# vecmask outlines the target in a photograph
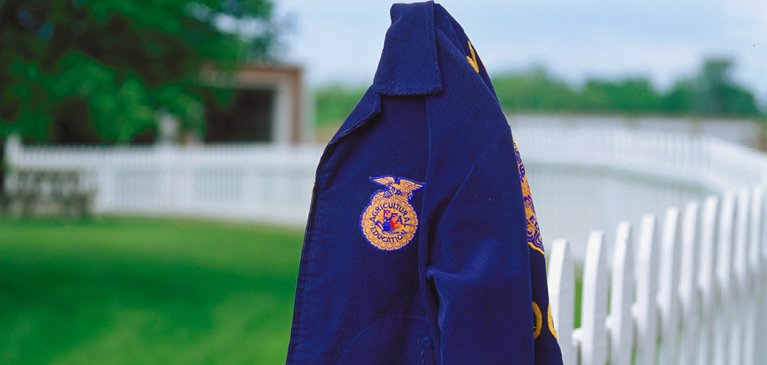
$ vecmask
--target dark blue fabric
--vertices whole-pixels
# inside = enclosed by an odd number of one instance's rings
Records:
[[[374,83],[325,149],[319,164],[299,272],[292,331],[287,364],[561,364],[561,355],[555,338],[547,324],[548,305],[544,255],[528,244],[527,219],[512,135],[481,61],[457,22],[439,5],[430,2],[392,6],[392,20]],[[533,302],[543,311],[543,325],[537,328]],[[466,58],[476,58],[479,72]]]

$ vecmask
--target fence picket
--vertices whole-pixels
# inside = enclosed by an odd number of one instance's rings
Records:
[[[735,195],[731,192],[726,192],[723,198],[719,219],[719,231],[717,247],[715,304],[717,308],[715,320],[713,365],[726,365],[729,354],[728,350],[729,340],[731,336],[729,324],[732,318],[732,309],[729,305],[733,294],[731,272],[732,268],[733,240],[733,226],[735,202]]]
[[[762,252],[763,236],[764,190],[756,187],[753,192],[725,193],[720,205],[718,197],[707,197],[699,214],[698,203],[688,203],[683,216],[677,208],[668,208],[664,221],[662,240],[657,239],[655,216],[646,215],[640,225],[636,273],[637,299],[632,308],[636,331],[636,364],[742,364],[754,364],[756,350],[755,342],[761,321],[761,303],[759,299],[763,289]],[[631,326],[626,325],[626,308],[632,304],[632,283],[626,274],[632,272],[631,225],[625,221],[618,226],[611,274],[607,266],[603,233],[594,230],[589,239],[583,282],[582,327],[573,334],[580,340],[580,364],[605,364],[610,358],[610,365],[631,364]],[[607,275],[612,275],[610,316],[606,317]],[[757,281],[762,285],[758,288],[753,288]]]
[[[714,196],[709,196],[705,201],[702,216],[701,232],[700,267],[698,279],[698,283],[701,293],[701,308],[700,312],[701,326],[698,343],[699,343],[698,362],[699,365],[709,365],[713,356],[714,327],[712,322],[714,311],[716,293],[716,287],[714,279],[714,274],[716,258],[715,253],[715,239],[717,228],[717,216],[719,203],[719,199]]]
[[[630,365],[633,343],[633,322],[631,310],[634,292],[634,250],[631,237],[632,231],[630,222],[624,221],[618,224],[613,260],[609,327],[611,341],[610,354],[610,365]]]
[[[575,292],[575,276],[569,241],[562,239],[554,241],[551,249],[548,276],[549,297],[554,325],[558,335],[558,341],[562,353],[564,365],[577,365],[577,352],[573,337]]]
[[[767,309],[763,304],[766,299],[767,301],[767,202],[762,202],[763,209],[760,213],[762,216],[760,222],[761,222],[760,239],[759,246],[761,246],[760,268],[761,268],[759,277],[762,282],[761,285],[760,301],[758,305],[759,324],[760,330],[757,331],[758,337],[763,341],[767,336]],[[756,356],[757,359],[767,359],[767,346],[758,346],[759,353]],[[767,191],[763,195],[767,200]],[[767,187],[762,186],[763,189],[767,189]]]
[[[643,217],[640,228],[639,239],[637,274],[637,299],[634,314],[637,333],[636,358],[635,365],[650,365],[655,363],[655,357],[657,342],[657,306],[656,302],[657,288],[657,282],[658,253],[655,229],[656,217],[648,214]]]
[[[581,326],[581,365],[604,365],[607,360],[607,333],[606,326],[609,272],[607,265],[606,253],[604,242],[604,233],[600,231],[592,231],[589,237],[583,276],[583,288]]]
[[[737,197],[737,203],[734,238],[733,267],[731,271],[731,278],[734,280],[731,295],[730,305],[732,316],[729,322],[730,330],[731,331],[729,348],[730,354],[728,364],[742,364],[742,357],[744,349],[743,334],[745,324],[744,320],[747,309],[745,301],[750,291],[748,261],[748,221],[750,197],[750,192],[748,188],[739,190]]]
[[[752,293],[747,301],[747,316],[745,320],[743,364],[748,365],[756,364],[756,339],[765,337],[757,337],[759,325],[765,312],[763,304],[764,286],[764,275],[761,271],[763,267],[762,262],[761,241],[762,243],[763,211],[764,191],[763,187],[757,186],[752,189],[751,201],[748,263],[751,280],[750,286]]]
[[[660,365],[671,365],[675,363],[679,320],[678,309],[678,291],[680,263],[680,246],[678,242],[681,236],[679,220],[679,209],[672,207],[667,209],[664,223],[662,240],[661,275],[659,295],[659,304],[661,324],[661,335],[659,361]]]
[[[679,349],[679,364],[697,364],[697,340],[695,336],[699,328],[699,299],[696,273],[699,265],[698,254],[699,247],[697,243],[699,239],[698,230],[698,218],[699,208],[697,202],[690,202],[684,212],[682,234],[682,247],[679,291],[681,312],[680,317],[682,322]]]

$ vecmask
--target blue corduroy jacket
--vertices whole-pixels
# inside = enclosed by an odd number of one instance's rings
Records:
[[[461,27],[440,5],[427,2],[392,6],[392,20],[374,82],[326,148],[318,166],[301,260],[287,364],[415,365],[428,364],[561,364],[561,356],[551,318],[546,280],[544,251],[525,174],[509,128],[482,62]]]

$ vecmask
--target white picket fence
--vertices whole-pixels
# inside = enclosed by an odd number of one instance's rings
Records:
[[[603,209],[605,216],[622,216],[624,210],[645,211],[647,196],[658,195],[666,206],[700,193],[713,194],[701,204],[689,203],[683,211],[669,207],[661,224],[654,214],[645,216],[636,230],[629,222],[620,222],[613,234],[609,228],[589,234],[583,261],[572,253],[578,252],[577,237],[567,234],[573,241],[558,240],[549,245],[549,285],[553,317],[566,364],[598,365],[643,364],[767,364],[767,305],[763,304],[767,281],[767,248],[764,241],[764,189],[737,190],[742,187],[767,184],[767,155],[712,138],[604,129],[520,128],[513,130],[528,171],[544,234],[550,234],[542,224],[551,213],[545,197],[579,197],[579,202],[568,204],[577,208],[561,219],[573,221],[591,210]],[[12,139],[6,142],[6,158],[11,169],[79,170],[97,191],[93,209],[103,213],[181,214],[234,219],[248,219],[296,225],[305,223],[314,172],[322,150],[318,147],[230,146],[181,147],[169,146],[130,148],[30,147]],[[573,187],[571,174],[549,179],[569,189],[559,194],[538,194],[546,190],[547,183],[540,184],[534,172],[537,168],[553,170],[582,169],[623,174],[624,185],[634,190],[599,185],[600,200]],[[581,328],[573,329],[575,294],[575,267],[583,264]],[[663,194],[634,194],[638,180],[647,180],[659,186]],[[605,231],[616,238],[614,246],[605,241]]]
[[[5,189],[13,189],[16,185],[14,170],[64,171],[75,170],[81,172],[85,187],[96,192],[92,208],[95,213],[191,216],[233,220],[250,220],[296,226],[305,225],[316,167],[323,149],[315,146],[282,146],[245,144],[239,145],[111,147],[45,146],[23,146],[18,140],[10,139],[6,144],[6,156],[11,172],[6,174]]]
[[[669,205],[682,206],[692,199],[700,201],[710,194],[720,195],[729,190],[759,184],[767,184],[767,155],[752,149],[704,136],[655,132],[603,126],[599,128],[585,127],[514,125],[513,133],[526,166],[543,238],[566,237],[570,239],[572,252],[577,262],[584,262],[588,234],[595,229],[603,230],[607,237],[615,237],[617,223],[623,219],[638,223],[646,212],[661,216]],[[607,248],[608,255],[612,252],[612,241]]]
[[[767,306],[764,301],[767,290],[767,243],[765,239],[765,188],[756,187],[706,198],[702,205],[692,201],[683,210],[669,207],[661,223],[654,215],[646,215],[642,220],[635,238],[634,229],[628,221],[619,223],[612,257],[607,257],[605,237],[601,231],[594,231],[590,234],[583,274],[580,328],[574,329],[575,280],[574,265],[568,240],[555,240],[550,248],[548,278],[552,315],[565,364],[598,365],[653,364],[679,364],[750,365],[767,363]]]
[[[528,171],[543,232],[550,237],[584,235],[580,230],[613,226],[616,219],[636,219],[637,212],[659,212],[667,206],[742,186],[767,182],[767,157],[744,147],[703,137],[607,129],[520,128],[513,131]],[[6,143],[6,160],[11,170],[78,170],[96,192],[92,208],[95,213],[189,215],[217,218],[255,220],[300,226],[305,225],[314,173],[323,148],[316,146],[295,147],[256,145],[111,147],[24,146],[18,139],[10,138]],[[14,186],[13,173],[6,175],[6,186]],[[577,256],[582,258],[583,244],[578,242]]]

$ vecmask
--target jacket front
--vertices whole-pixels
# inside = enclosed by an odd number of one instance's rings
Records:
[[[373,84],[327,146],[318,166],[300,266],[287,364],[561,364],[561,357],[548,303],[544,252],[524,171],[510,131],[482,62],[460,26],[440,5],[430,2],[392,6],[392,22]]]

